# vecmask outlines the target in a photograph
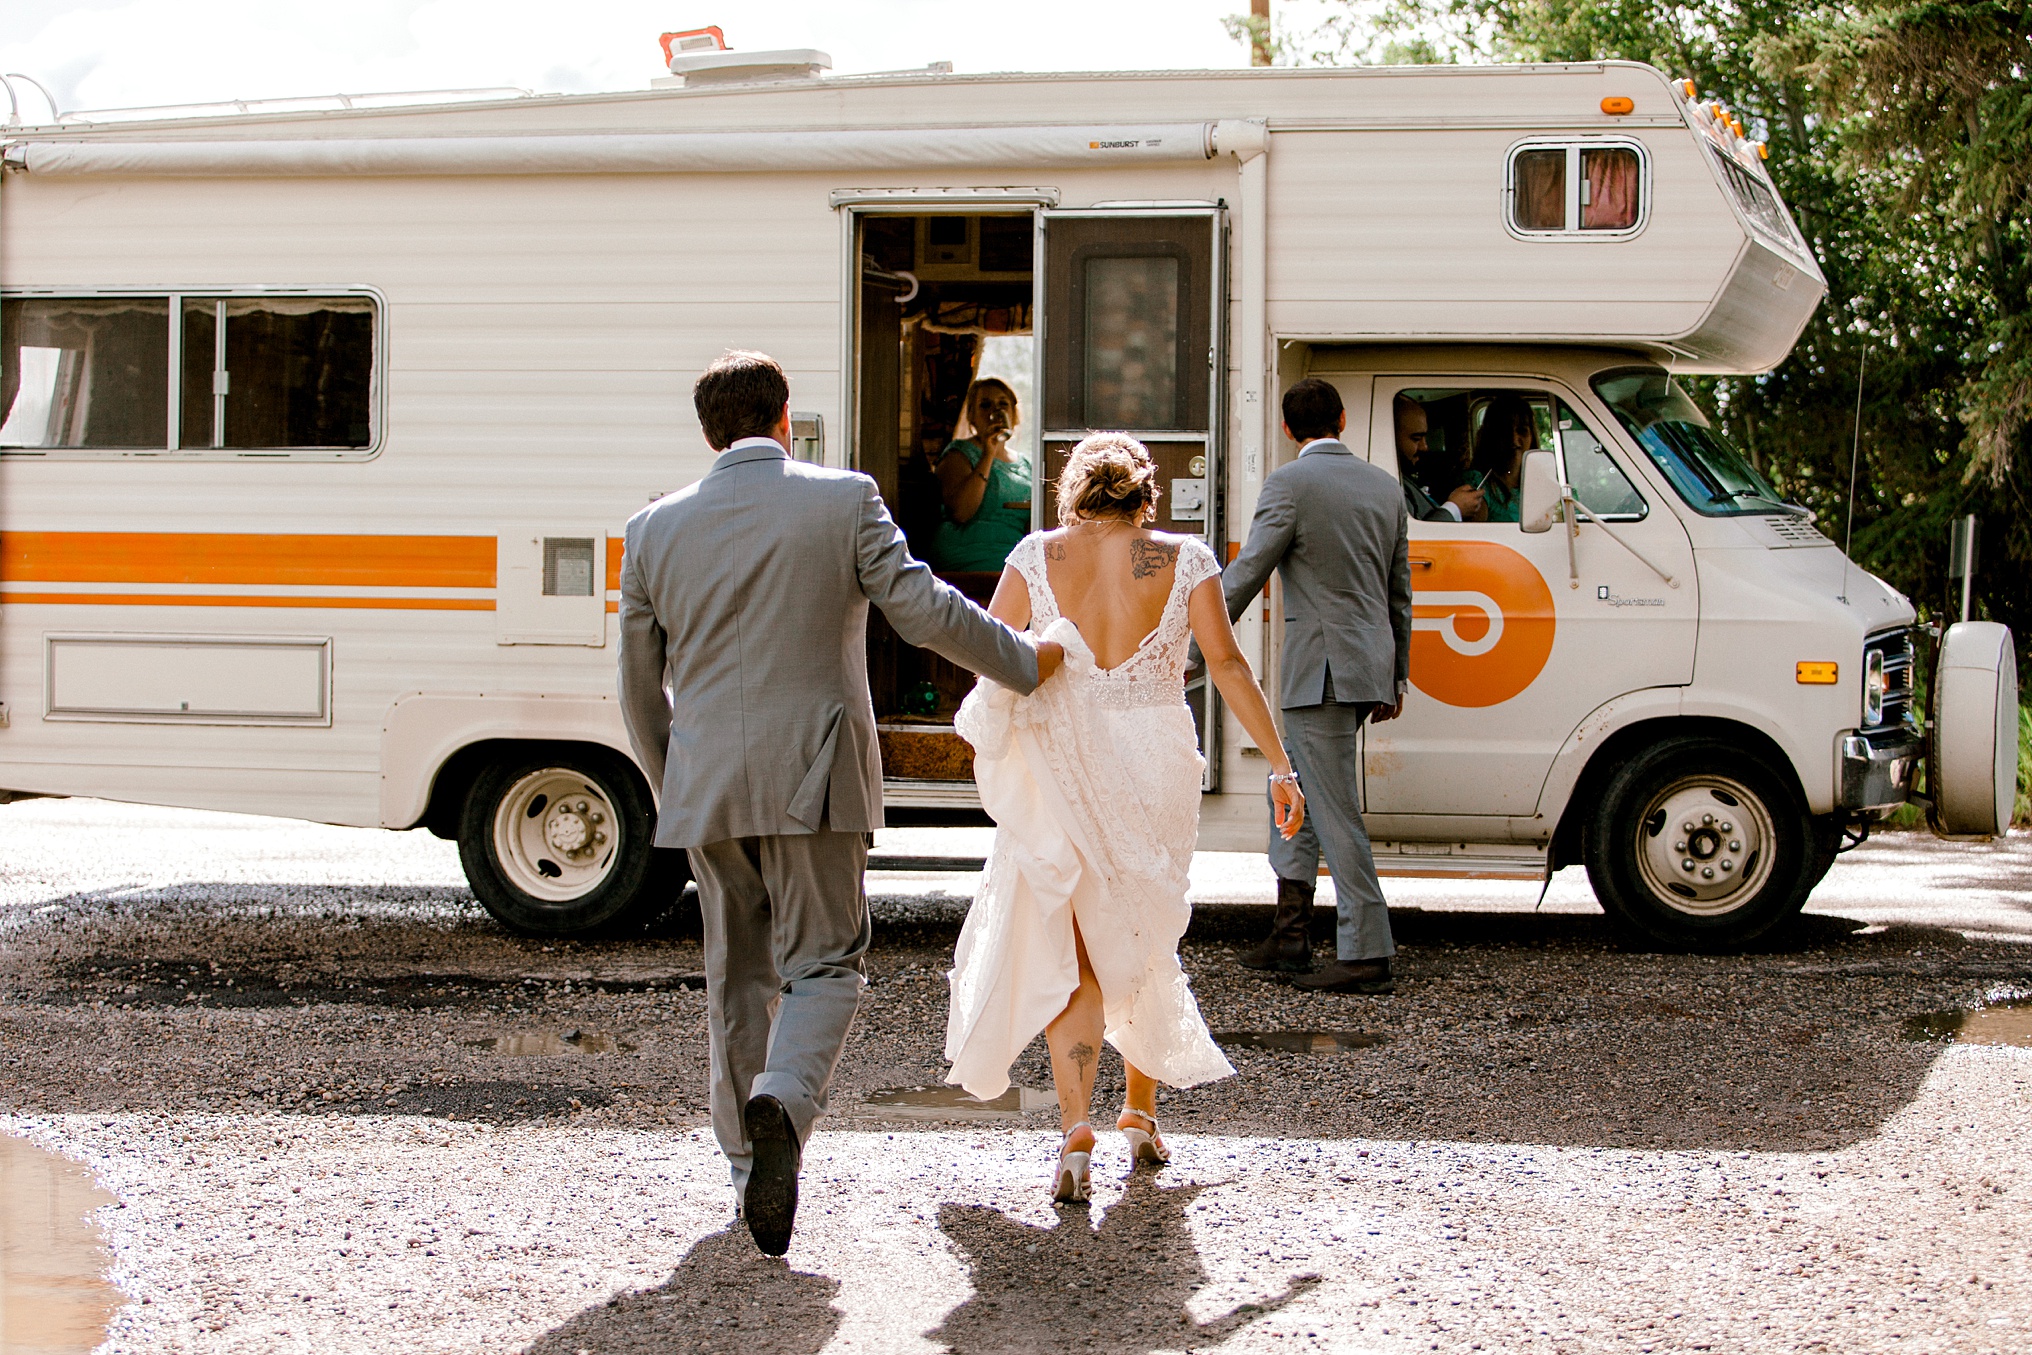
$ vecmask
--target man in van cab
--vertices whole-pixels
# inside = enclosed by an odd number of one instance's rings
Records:
[[[1427,521],[1486,521],[1487,511],[1482,491],[1463,484],[1453,488],[1443,501],[1435,499],[1421,480],[1434,474],[1429,444],[1429,415],[1422,404],[1401,394],[1392,402],[1402,490],[1410,518]]]

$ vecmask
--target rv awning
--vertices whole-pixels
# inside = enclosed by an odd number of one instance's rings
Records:
[[[1245,160],[1263,152],[1267,137],[1261,120],[1118,126],[1057,126],[811,131],[260,140],[147,140],[17,141],[5,146],[5,164],[38,175],[99,175],[187,177],[725,173],[815,170],[904,170],[988,167],[1081,167],[1118,163],[1205,161],[1227,152]]]

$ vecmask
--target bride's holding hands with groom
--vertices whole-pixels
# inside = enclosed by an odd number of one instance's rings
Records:
[[[705,479],[650,506],[628,523],[623,569],[621,691],[632,740],[660,795],[657,845],[690,849],[704,919],[714,1126],[752,1235],[767,1254],[787,1250],[796,1211],[799,1164],[858,1002],[870,929],[862,881],[869,833],[881,825],[880,768],[865,670],[866,607],[877,605],[901,637],[984,675],[956,718],[997,836],[957,948],[946,1047],[951,1081],[986,1099],[1007,1090],[1009,1067],[1041,1030],[1047,1038],[1064,1134],[1050,1184],[1055,1201],[1084,1201],[1095,1140],[1089,1110],[1102,1043],[1124,1058],[1128,1094],[1116,1122],[1137,1165],[1169,1158],[1157,1121],[1156,1084],[1188,1087],[1234,1071],[1211,1038],[1179,962],[1203,771],[1183,681],[1195,641],[1212,680],[1266,759],[1281,907],[1271,938],[1243,961],[1264,968],[1310,968],[1304,916],[1286,904],[1300,882],[1308,908],[1322,838],[1341,887],[1340,964],[1298,982],[1337,991],[1388,991],[1389,932],[1357,812],[1347,733],[1372,713],[1395,714],[1408,658],[1409,598],[1402,501],[1394,481],[1335,440],[1344,418],[1332,387],[1307,380],[1286,395],[1285,422],[1303,454],[1266,481],[1248,546],[1227,573],[1200,539],[1150,531],[1159,490],[1150,453],[1126,434],[1096,433],[1074,448],[1057,484],[1061,525],[1017,544],[986,614],[914,560],[869,479],[788,459],[788,387],[779,366],[761,354],[729,352],[694,387],[702,428],[719,455]],[[1319,735],[1295,739],[1296,767],[1230,624],[1276,569],[1286,576],[1286,725]],[[1309,583],[1333,572],[1347,616],[1308,611]],[[1292,720],[1295,648],[1298,698],[1324,719]],[[1334,821],[1307,825],[1307,791]]]

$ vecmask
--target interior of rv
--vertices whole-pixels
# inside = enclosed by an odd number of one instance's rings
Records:
[[[1213,536],[1212,446],[1216,218],[1210,214],[1098,213],[1048,216],[1041,262],[1036,218],[1025,212],[864,213],[857,218],[860,283],[856,304],[854,467],[876,479],[914,553],[949,583],[986,606],[1010,547],[1032,529],[1058,520],[1051,484],[1071,447],[1088,431],[1126,430],[1142,438],[1160,465],[1159,530]],[[887,778],[924,784],[972,782],[971,749],[952,732],[953,716],[976,678],[935,654],[904,644],[877,614],[870,621],[869,673]],[[1206,718],[1199,682],[1188,697]]]

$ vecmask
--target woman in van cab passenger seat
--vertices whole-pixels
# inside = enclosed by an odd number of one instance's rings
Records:
[[[963,409],[972,437],[955,439],[947,445],[936,466],[945,515],[929,545],[930,564],[945,572],[1001,572],[1011,550],[1031,530],[1031,468],[1008,451],[1009,443],[1021,416],[1013,389],[997,377],[977,379],[969,389]]]
[[[1469,483],[1482,490],[1489,522],[1520,522],[1519,490],[1523,455],[1536,444],[1536,423],[1530,404],[1520,396],[1506,393],[1495,396],[1487,405],[1476,436]]]

